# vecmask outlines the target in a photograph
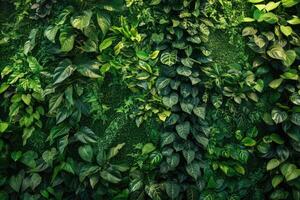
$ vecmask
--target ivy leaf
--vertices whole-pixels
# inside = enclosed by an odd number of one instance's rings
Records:
[[[143,186],[144,185],[142,180],[140,179],[134,179],[130,182],[129,187],[130,192],[134,192],[140,190]]]
[[[30,181],[30,185],[32,190],[36,190],[35,189],[42,181],[42,177],[38,174],[37,173],[33,173],[31,176]]]
[[[272,184],[273,188],[276,188],[284,179],[282,175],[277,175],[273,177],[272,180]]]
[[[160,59],[163,65],[164,64],[170,66],[174,65],[177,61],[177,52],[175,51],[171,51],[173,52],[166,52],[162,53],[162,54]]]
[[[246,137],[241,141],[244,146],[248,146],[251,147],[256,145],[256,141],[253,139],[249,137]]]
[[[196,180],[198,179],[198,178],[201,174],[200,168],[200,164],[198,162],[194,161],[192,163],[186,166],[186,170],[188,174]]]
[[[125,143],[120,143],[122,144],[118,144],[117,146],[111,148],[108,153],[107,158],[108,160],[116,156],[119,152],[125,145]]]
[[[171,198],[169,199],[176,199],[178,196],[180,192],[180,187],[177,183],[173,182],[167,182],[166,184],[165,182],[165,187],[167,195]]]
[[[175,153],[170,156],[166,158],[168,159],[166,160],[169,165],[171,168],[175,168],[179,165],[180,159],[180,157],[178,153]]]
[[[275,47],[274,47],[271,49],[267,51],[267,54],[272,58],[280,60],[286,60],[287,56],[284,50],[281,46],[277,46]]]
[[[84,76],[91,78],[99,78],[102,76],[97,73],[99,71],[100,63],[99,63],[95,61],[85,61],[87,62],[80,63],[76,65],[77,70]]]
[[[61,124],[57,126],[55,126],[51,129],[50,134],[47,139],[47,141],[50,141],[51,145],[54,141],[54,139],[59,138],[57,137],[63,136],[69,133],[70,129],[70,127],[63,125],[65,124]]]
[[[194,151],[190,149],[186,150],[183,150],[183,155],[187,162],[187,164],[189,164],[194,160],[195,156],[195,151]]]
[[[115,37],[110,37],[105,39],[101,42],[101,43],[99,47],[100,52],[101,52],[106,49],[112,45],[114,40],[115,40]]]
[[[177,67],[176,71],[177,73],[177,74],[188,77],[192,74],[192,70],[190,68],[186,67],[182,66],[184,67]]]
[[[296,125],[300,126],[300,113],[294,113],[291,115],[291,119],[290,119],[292,123],[296,124]]]
[[[271,114],[273,121],[277,124],[281,123],[287,119],[288,115],[285,111],[280,110],[276,108],[272,110]]]
[[[159,77],[156,82],[156,86],[157,90],[161,90],[168,86],[171,81],[171,79],[169,78],[163,77]]]
[[[144,145],[142,149],[142,155],[148,154],[154,151],[156,148],[152,143],[148,143]]]
[[[184,122],[180,124],[176,125],[176,130],[179,136],[184,139],[187,140],[187,138],[190,132],[190,123],[191,122],[188,121]]]
[[[97,13],[97,21],[100,28],[103,34],[103,36],[105,36],[109,29],[111,25],[111,19],[109,15],[105,13],[99,13],[101,12]]]
[[[283,79],[281,78],[277,79],[276,79],[272,81],[269,83],[269,87],[273,88],[274,89],[278,88],[280,86],[283,81]]]
[[[200,118],[204,120],[205,118],[206,109],[207,108],[203,107],[197,106],[199,107],[195,107],[193,110],[194,114]]]
[[[174,92],[169,95],[171,96],[167,96],[163,97],[162,102],[163,100],[163,104],[168,107],[171,108],[178,103],[179,98],[177,93]]]
[[[71,19],[71,23],[73,27],[81,30],[86,27],[89,26],[92,15],[93,14],[92,11],[88,10],[87,10],[82,13],[84,14],[79,16],[73,17]]]
[[[9,185],[15,192],[19,192],[21,188],[22,183],[24,178],[24,174],[23,173],[19,173],[19,174],[15,176],[11,176],[8,183],[9,183]]]
[[[64,52],[68,52],[72,50],[74,46],[75,36],[76,35],[70,35],[68,32],[64,31],[62,33],[61,31],[59,38],[61,46],[61,51]]]
[[[105,180],[112,183],[116,183],[115,184],[120,182],[121,180],[121,179],[115,176],[108,172],[108,171],[105,170],[100,172],[100,176]]]
[[[93,157],[93,148],[89,145],[83,145],[85,146],[80,146],[78,150],[78,152],[81,158],[86,161],[89,162],[91,162]]]
[[[4,133],[7,129],[9,125],[9,123],[5,122],[0,122],[0,133]]]
[[[165,132],[167,133],[163,133],[161,136],[161,146],[163,147],[174,142],[175,140],[175,134],[171,132]]]
[[[55,39],[58,31],[59,30],[59,26],[53,26],[51,25],[47,27],[44,33],[44,35],[47,39],[53,43],[55,43]]]
[[[267,170],[269,171],[273,169],[274,169],[280,165],[280,161],[277,159],[271,159],[267,164]]]

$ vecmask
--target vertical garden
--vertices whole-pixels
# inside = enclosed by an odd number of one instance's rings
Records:
[[[0,200],[190,200],[300,200],[300,0],[62,0],[0,0]]]

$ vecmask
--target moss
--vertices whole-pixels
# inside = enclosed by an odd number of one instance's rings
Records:
[[[207,44],[207,49],[211,51],[211,56],[213,60],[213,62],[219,65],[223,65],[228,66],[226,65],[237,63],[242,64],[246,62],[248,58],[247,55],[246,48],[244,40],[242,37],[243,36],[235,35],[235,43],[233,44],[230,43],[230,36],[226,33],[220,30],[218,30],[210,34],[209,41]]]

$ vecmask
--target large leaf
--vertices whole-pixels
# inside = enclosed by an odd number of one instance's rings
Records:
[[[164,64],[170,66],[174,65],[177,61],[177,52],[175,51],[171,51],[173,52],[163,52],[161,56],[160,61]]]
[[[85,61],[87,62],[77,64],[76,66],[78,71],[84,76],[91,78],[97,78],[102,77],[98,74],[99,72],[100,63],[99,63],[95,61]]]
[[[272,116],[272,118],[276,124],[282,123],[282,122],[286,120],[288,116],[286,112],[278,109],[276,108],[274,109],[273,109],[271,114]]]
[[[178,94],[174,92],[172,93],[168,96],[163,97],[163,104],[168,107],[170,108],[177,104],[179,99]]]
[[[198,178],[201,174],[200,168],[200,164],[198,162],[194,161],[193,162],[186,166],[186,170],[188,174],[196,180],[198,179]]]
[[[176,125],[176,130],[179,136],[184,139],[186,140],[190,132],[191,126],[189,121],[185,121],[187,122],[184,122],[180,124]]]
[[[84,11],[82,15],[74,17],[71,18],[71,23],[73,27],[81,30],[86,27],[89,26],[92,15],[93,14],[92,11],[88,10],[86,11]]]
[[[78,152],[81,158],[86,161],[89,162],[91,162],[93,157],[93,150],[92,146],[88,145],[84,145],[84,146],[79,147]]]
[[[107,156],[108,160],[116,156],[119,152],[125,145],[125,143],[120,143],[122,144],[119,144],[114,147],[112,147],[109,151]]]
[[[111,19],[109,15],[105,13],[99,13],[101,12],[97,13],[97,21],[100,28],[104,36],[105,34],[106,36],[106,34],[108,31],[111,25]]]
[[[180,187],[177,183],[173,182],[166,182],[165,185],[166,192],[170,199],[176,199],[178,196],[180,192]]]
[[[63,31],[62,33],[61,31],[59,38],[61,46],[61,51],[64,52],[68,52],[72,50],[74,46],[75,36],[76,35],[73,35],[67,32],[68,31]]]

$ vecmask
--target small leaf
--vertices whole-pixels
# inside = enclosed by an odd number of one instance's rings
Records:
[[[5,122],[0,122],[0,133],[4,133],[7,129],[9,125],[9,123]]]
[[[287,37],[291,35],[293,31],[292,27],[288,26],[284,26],[282,24],[280,27],[281,32],[286,36],[287,36]]]

